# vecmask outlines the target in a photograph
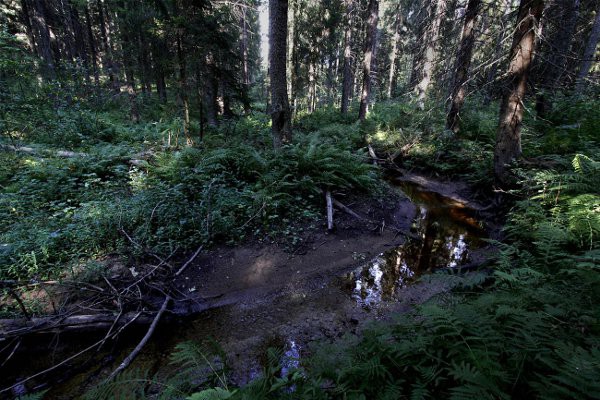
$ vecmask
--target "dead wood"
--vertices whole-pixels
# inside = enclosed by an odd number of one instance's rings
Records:
[[[182,267],[180,267],[178,271],[174,274],[174,276],[178,276],[191,264],[201,251],[203,248],[202,244],[191,257],[189,260],[184,263]]]
[[[113,379],[117,375],[127,367],[139,353],[148,341],[152,335],[157,325],[171,300],[171,296],[166,296],[166,297],[160,309],[154,318],[148,330],[145,335],[139,343],[135,348],[121,363],[111,374],[108,379],[109,380]]]

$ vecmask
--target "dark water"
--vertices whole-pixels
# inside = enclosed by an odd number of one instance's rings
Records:
[[[413,282],[421,275],[445,268],[452,269],[460,268],[468,263],[472,252],[481,246],[485,233],[482,224],[477,220],[475,211],[468,208],[462,204],[433,192],[425,191],[417,185],[409,183],[398,183],[399,187],[417,207],[411,226],[411,237],[402,245],[379,255],[362,267],[344,277],[344,284],[358,303],[364,306],[372,306],[381,302],[393,300],[400,295],[400,289]]]

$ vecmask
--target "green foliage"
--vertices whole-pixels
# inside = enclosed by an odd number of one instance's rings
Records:
[[[299,134],[296,141],[278,152],[273,151],[267,117],[258,113],[211,130],[197,148],[183,147],[182,121],[177,118],[159,120],[151,123],[129,124],[119,107],[120,100],[108,100],[96,105],[83,101],[61,104],[65,93],[59,93],[56,108],[39,101],[39,112],[29,119],[24,113],[14,113],[12,122],[18,143],[26,143],[33,151],[9,153],[0,162],[0,263],[5,266],[0,273],[1,278],[42,279],[62,273],[67,266],[76,267],[88,259],[112,252],[137,254],[140,248],[132,247],[121,232],[126,232],[144,247],[165,256],[177,250],[182,252],[197,247],[199,243],[236,242],[255,235],[259,240],[267,235],[288,237],[296,242],[299,229],[290,229],[291,221],[311,220],[322,214],[323,190],[377,190],[377,177],[365,154],[357,149],[361,146],[360,133],[355,125],[349,126],[351,134],[346,134],[344,125],[320,126],[321,131]]]
[[[500,252],[495,263],[492,283],[481,273],[475,280],[469,276],[452,276],[454,291],[418,307],[410,313],[398,315],[393,322],[373,324],[359,336],[349,335],[337,342],[313,346],[313,356],[303,362],[303,372],[273,388],[276,374],[268,373],[248,386],[226,394],[233,399],[283,398],[302,399],[394,399],[398,398],[505,399],[517,398],[578,399],[597,398],[600,393],[600,322],[598,308],[600,297],[599,192],[596,184],[598,162],[578,154],[573,160],[573,172],[543,174],[539,171],[529,171],[531,198],[518,204],[510,214],[507,225],[508,243],[498,243]],[[576,185],[564,184],[576,180]]]

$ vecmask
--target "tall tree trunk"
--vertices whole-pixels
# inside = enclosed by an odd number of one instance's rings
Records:
[[[250,86],[249,70],[248,53],[248,29],[247,12],[246,7],[241,7],[240,14],[241,12],[240,21],[241,32],[240,43],[240,53],[242,64],[242,100],[244,112],[246,115],[250,113],[251,107],[249,94]]]
[[[434,17],[428,31],[427,40],[424,51],[424,55],[423,64],[419,80],[416,86],[416,97],[418,108],[422,110],[425,108],[425,100],[433,74],[434,66],[437,56],[438,41],[442,19],[444,18],[446,10],[446,0],[437,0]]]
[[[510,62],[507,73],[507,86],[502,100],[494,154],[494,173],[497,180],[501,185],[508,183],[507,166],[522,154],[520,134],[528,75],[534,54],[536,33],[544,6],[544,0],[521,0],[520,4],[509,58]]]
[[[21,0],[21,18],[22,22],[26,29],[26,33],[30,47],[33,53],[39,54],[35,40],[33,29],[32,21],[32,17],[29,4],[28,5],[28,0]]]
[[[151,69],[152,67],[150,62],[148,53],[149,53],[147,42],[142,36],[141,32],[137,35],[137,40],[139,59],[139,63],[141,75],[141,86],[144,93],[152,93],[152,87],[150,79],[152,73]]]
[[[40,55],[43,61],[42,75],[48,80],[52,80],[56,78],[55,62],[52,54],[50,38],[50,31],[48,25],[45,7],[42,0],[33,0],[32,17],[34,30],[37,35],[38,41],[37,47]]]
[[[352,65],[352,32],[354,28],[353,22],[354,0],[346,0],[346,27],[344,35],[344,52],[343,75],[341,107],[341,113],[346,114],[347,113],[353,85],[354,77]]]
[[[153,40],[151,50],[151,56],[153,63],[154,78],[156,83],[158,96],[161,102],[165,103],[167,100],[166,73],[164,63],[166,58],[167,50],[163,38],[158,37]]]
[[[90,15],[89,9],[89,5],[86,4],[85,11],[85,18],[86,28],[91,56],[92,66],[92,70],[94,78],[94,82],[96,86],[99,86],[99,74],[97,61],[98,59],[97,50],[94,36],[92,28],[92,21]]]
[[[562,23],[558,26],[556,32],[550,40],[550,54],[548,58],[544,63],[546,67],[543,71],[542,78],[540,84],[541,88],[545,89],[548,93],[540,92],[536,99],[536,110],[539,116],[543,118],[552,108],[552,104],[550,96],[559,86],[567,68],[567,62],[568,56],[575,31],[577,19],[579,14],[580,0],[560,0],[558,3],[560,14],[558,17]]]
[[[460,111],[464,102],[466,91],[465,87],[471,62],[473,49],[475,40],[474,30],[481,3],[481,0],[469,0],[466,11],[461,40],[456,59],[455,75],[453,81],[453,88],[451,96],[451,103],[446,122],[446,128],[458,134],[459,129]]]
[[[580,5],[580,0],[561,0],[560,3],[562,12],[560,18],[562,23],[558,28],[556,35],[552,39],[552,53],[548,63],[548,68],[544,76],[544,86],[551,88],[556,88],[563,77],[565,71],[569,53],[576,28]]]
[[[178,31],[176,40],[178,64],[179,66],[179,75],[180,97],[183,108],[183,129],[186,140],[186,144],[189,146],[193,145],[193,140],[190,133],[190,124],[189,103],[187,86],[186,63],[186,59],[182,42],[182,33]]]
[[[367,26],[367,31],[364,49],[363,70],[363,79],[360,104],[359,113],[359,120],[365,121],[368,110],[368,104],[371,92],[371,88],[372,84],[371,79],[371,70],[374,48],[375,48],[379,7],[379,3],[378,0],[369,0]]]
[[[270,112],[272,120],[272,131],[274,147],[279,148],[283,144],[291,142],[292,137],[291,116],[287,90],[286,73],[286,60],[287,56],[286,49],[288,9],[288,0],[269,0],[269,38],[270,42],[269,53],[269,68],[271,99],[271,107]]]
[[[116,92],[120,92],[120,84],[117,69],[114,63],[111,37],[110,37],[104,4],[102,0],[97,0],[97,4],[99,16],[100,29],[103,45],[104,54],[103,65],[108,75],[111,85]]]
[[[216,127],[218,123],[217,115],[218,111],[218,106],[217,102],[218,94],[218,84],[216,67],[214,57],[210,52],[206,57],[207,76],[205,82],[205,91],[206,99],[205,97],[206,116],[207,124],[212,127]]]
[[[83,64],[84,69],[85,73],[85,79],[88,86],[91,82],[91,78],[90,76],[92,72],[90,69],[90,55],[88,52],[88,45],[86,39],[86,35],[77,9],[74,5],[69,3],[69,8],[71,15],[71,21],[73,26],[73,30],[75,37],[75,44],[77,49],[77,53]]]
[[[200,140],[203,141],[204,139],[204,132],[205,128],[204,124],[205,120],[204,115],[204,105],[203,96],[204,94],[201,87],[201,82],[202,82],[200,69],[197,65],[195,74],[196,80],[196,87],[198,103],[199,117],[199,128]]]
[[[395,12],[397,13],[394,25],[394,30],[391,43],[391,51],[389,59],[390,63],[390,66],[386,92],[387,98],[391,98],[395,89],[394,83],[396,82],[395,78],[396,72],[396,62],[400,40],[400,30],[402,29],[403,21],[403,16],[401,6],[399,3],[397,10]]]
[[[314,112],[315,105],[316,91],[316,63],[312,59],[311,55],[311,61],[309,61],[308,68],[308,112],[310,113]]]
[[[135,80],[134,76],[133,69],[130,58],[125,56],[124,59],[124,65],[126,88],[130,105],[130,117],[133,122],[138,123],[140,118],[139,113],[137,106],[137,95],[135,87]],[[124,51],[124,55],[130,53],[132,47],[129,36],[127,31],[123,31],[121,37],[121,45]]]
[[[415,35],[417,39],[412,46],[412,52],[411,73],[409,78],[408,85],[411,91],[415,91],[423,69],[424,55],[426,46],[423,46],[427,41],[429,31],[428,27],[431,22],[430,16],[435,12],[435,3],[431,2],[420,2],[421,6],[415,17]]]
[[[600,7],[597,8],[594,23],[584,51],[583,58],[577,77],[575,88],[575,93],[580,94],[584,88],[585,82],[591,68],[594,58],[596,52],[596,48],[600,39]]]
[[[483,105],[487,105],[491,102],[494,88],[493,83],[496,78],[498,67],[503,51],[503,45],[509,30],[506,26],[509,21],[509,16],[510,18],[512,0],[503,0],[502,16],[500,20],[501,27],[496,41],[492,58],[492,63],[487,71],[484,86],[486,87]]]
[[[286,72],[287,88],[290,98],[293,98],[294,65],[293,62],[296,34],[295,27],[298,5],[298,0],[292,0],[288,5],[287,16],[288,20],[287,22],[288,26],[287,33],[286,62]]]

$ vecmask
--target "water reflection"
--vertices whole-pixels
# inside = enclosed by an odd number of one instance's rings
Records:
[[[349,274],[345,280],[359,304],[369,306],[396,298],[399,290],[414,281],[419,275],[443,268],[456,268],[468,262],[470,252],[480,246],[480,239],[486,235],[469,209],[451,200],[430,192],[425,192],[411,187],[404,190],[418,207],[411,228],[415,238],[408,240],[402,245],[378,256],[363,267]]]

